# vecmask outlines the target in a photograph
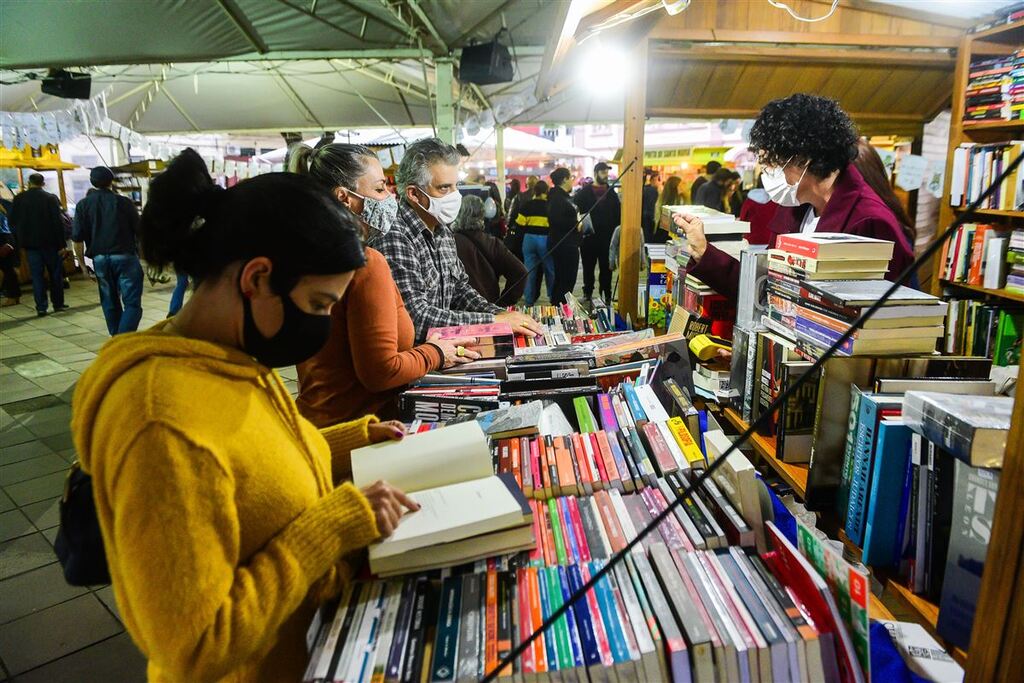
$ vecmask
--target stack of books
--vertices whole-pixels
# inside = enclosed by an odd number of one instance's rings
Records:
[[[669,333],[681,333],[686,339],[691,340],[702,334],[708,334],[724,338],[731,339],[736,318],[736,303],[717,293],[694,276],[686,275],[674,282],[673,299],[675,306],[668,329]]]
[[[666,258],[674,256],[684,267],[689,259],[689,253],[685,237],[674,224],[672,217],[675,213],[695,215],[702,220],[707,241],[723,251],[737,258],[740,252],[747,244],[745,237],[750,231],[749,222],[739,220],[731,214],[717,211],[703,206],[683,205],[667,205],[662,207],[661,225],[672,237],[670,243],[675,247],[666,247]]]
[[[505,362],[505,380],[501,386],[500,400],[512,404],[543,399],[550,399],[560,404],[567,412],[571,411],[572,401],[575,397],[596,395],[599,391],[597,379],[590,374],[597,362],[594,353],[583,345],[524,348],[517,349],[516,354],[507,358]]]
[[[422,506],[420,510],[406,514],[398,528],[391,536],[370,546],[368,551],[370,571],[382,576],[427,570],[534,547],[535,541],[532,531],[533,511],[513,476],[493,472],[487,440],[480,426],[474,421],[407,436],[400,442],[387,442],[356,449],[351,454],[353,483],[361,489],[383,480],[404,491]]]
[[[945,281],[986,287],[990,289],[998,289],[1006,286],[1007,276],[1007,263],[1012,236],[1005,227],[987,224],[965,223],[959,227],[954,235],[944,244],[942,256],[939,261],[940,267],[939,278]]]
[[[717,552],[687,549],[673,531],[644,543],[613,567],[498,676],[503,680],[629,680],[652,681],[780,680],[839,680],[838,670],[861,671],[857,656],[826,581],[772,523],[767,524],[775,552],[761,557],[734,546]],[[541,556],[525,561],[494,561],[468,572],[448,575],[439,581],[423,577],[350,583],[335,606],[325,607],[311,629],[312,655],[303,680],[309,683],[328,681],[476,681],[497,668],[500,661],[601,569],[635,526],[625,504],[615,508],[605,505],[599,522],[595,518],[589,547],[554,563]]]
[[[399,395],[399,418],[406,423],[417,421],[429,423],[442,423],[451,421],[486,410],[498,408],[501,380],[491,377],[476,377],[435,373],[429,373]]]
[[[1024,230],[1016,230],[1010,235],[1007,256],[1007,261],[1009,265],[1009,272],[1006,277],[1005,286],[1008,291],[1019,294],[1024,294]]]
[[[465,344],[466,348],[475,351],[484,359],[504,358],[511,354],[515,348],[513,328],[507,323],[481,324],[465,325],[428,329],[427,339],[437,337],[443,340],[458,339],[472,339],[470,343]]]
[[[968,83],[965,92],[964,122],[976,122],[1006,120],[1011,118],[1012,98],[1011,89],[1014,84],[1024,83],[1024,78],[1018,80],[1013,74],[1022,62],[1022,50],[1014,54],[971,61],[969,69]],[[1016,111],[1016,119],[1020,117],[1019,107]]]
[[[982,193],[1024,149],[1024,143],[1019,140],[987,144],[963,143],[955,149],[951,171],[950,205],[957,207],[965,206],[978,198]],[[1002,210],[1019,210],[1024,204],[1024,189],[1022,185],[1024,175],[1018,167],[1001,183],[980,208]]]
[[[937,340],[943,335],[947,304],[938,298],[907,287],[900,287],[877,313],[839,347],[838,356],[919,354],[934,352]],[[806,358],[813,360],[821,356],[863,312],[881,298],[892,284],[884,280],[838,280],[802,283],[795,318],[797,352]]]

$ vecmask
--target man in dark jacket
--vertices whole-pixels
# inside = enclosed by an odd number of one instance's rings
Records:
[[[656,239],[656,207],[659,194],[658,183],[659,176],[658,172],[647,167],[644,171],[644,185],[642,191],[642,201],[641,222],[645,243],[653,243]]]
[[[29,179],[29,189],[14,198],[9,219],[12,225],[16,243],[21,248],[25,249],[30,269],[37,315],[41,317],[47,315],[49,303],[53,304],[54,312],[69,308],[64,304],[62,250],[66,247],[60,200],[43,189],[45,182],[41,174],[30,174]],[[47,276],[49,280],[49,302],[47,298]]]
[[[581,188],[576,194],[574,200],[577,207],[581,213],[585,214],[593,210],[590,216],[594,229],[594,233],[584,238],[581,247],[584,283],[583,282],[584,298],[589,300],[593,296],[595,285],[594,268],[596,264],[599,269],[599,292],[609,304],[611,299],[612,272],[609,263],[608,257],[611,238],[615,228],[621,223],[621,206],[617,193],[609,186],[608,177],[609,165],[600,161],[594,168],[594,182]]]
[[[701,186],[710,181],[716,172],[721,168],[721,164],[717,161],[709,161],[705,168],[705,173],[697,177],[691,186],[690,195],[692,203],[697,204],[697,193]]]
[[[552,187],[548,195],[548,249],[553,250],[552,257],[554,268],[554,285],[552,289],[551,300],[553,304],[565,303],[565,296],[575,288],[580,259],[580,228],[576,207],[568,194],[573,185],[572,175],[568,169],[559,166],[551,174]],[[591,287],[593,275],[591,270]],[[607,261],[607,246],[605,252]]]
[[[138,211],[131,200],[112,191],[113,172],[105,167],[95,167],[90,174],[90,180],[96,190],[77,204],[72,238],[76,242],[86,242],[86,255],[93,259],[102,307],[110,336],[137,330],[142,314],[141,300],[143,284],[143,272],[138,255],[136,238],[139,224]]]

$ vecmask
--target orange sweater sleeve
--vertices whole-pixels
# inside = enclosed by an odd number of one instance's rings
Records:
[[[395,284],[386,260],[382,257],[370,259],[358,282],[353,283],[346,295],[348,334],[355,372],[361,384],[369,390],[376,393],[387,391],[409,383],[440,367],[443,360],[437,346],[422,344],[406,351],[398,351],[397,299],[401,296]]]

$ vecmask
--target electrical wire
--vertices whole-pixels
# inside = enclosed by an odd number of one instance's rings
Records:
[[[957,229],[968,220],[974,218],[974,213],[1015,170],[1024,158],[1023,154],[1015,158],[943,233],[934,241],[907,267],[878,300],[867,309],[796,381],[778,395],[768,408],[713,462],[631,540],[591,576],[588,580],[545,619],[541,625],[507,654],[481,679],[483,683],[494,681],[501,670],[515,661],[538,636],[549,628],[571,608],[615,566],[620,563],[642,540],[678,507],[724,463],[730,454],[736,451],[750,439],[791,396],[795,394],[839,349],[856,331],[860,329],[921,266],[932,258]]]
[[[773,7],[785,10],[790,16],[799,21],[809,23],[814,23],[826,20],[834,14],[839,4],[839,0],[833,0],[831,7],[825,15],[817,18],[806,18],[799,15],[785,3],[778,0],[766,0]]]

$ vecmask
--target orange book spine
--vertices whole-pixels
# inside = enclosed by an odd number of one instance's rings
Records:
[[[541,608],[537,569],[532,567],[527,569],[529,595],[531,618],[533,629],[538,628],[543,622],[543,613]],[[545,647],[545,634],[541,633],[533,642],[533,652],[535,668],[538,673],[546,673],[548,669]]]
[[[982,281],[981,269],[984,262],[983,254],[985,241],[985,234],[993,228],[988,225],[979,225],[974,235],[971,250],[971,260],[968,272],[967,283],[973,285],[980,285]]]
[[[489,672],[494,670],[498,663],[497,652],[497,622],[498,618],[497,574],[492,568],[486,575],[486,591],[485,632],[486,636],[485,647],[485,671]]]
[[[607,434],[604,429],[592,435],[593,442],[598,450],[604,463],[608,478],[609,488],[613,487],[621,489],[622,485],[621,481],[621,477],[609,444]]]
[[[587,492],[586,487],[589,483],[592,492],[594,484],[593,476],[588,458],[579,434],[578,433],[565,438],[571,449],[571,455],[574,459],[578,470],[580,479],[578,485],[580,495],[585,495]]]
[[[548,453],[542,436],[537,438],[535,442],[538,448],[540,468],[540,475],[542,486],[536,488],[536,498],[543,500],[547,498],[550,492],[552,485],[550,474],[550,468],[548,460]]]
[[[618,552],[624,548],[626,544],[625,536],[618,521],[617,516],[612,506],[611,499],[607,492],[602,491],[595,494],[593,498],[597,502],[602,521],[605,527],[609,542],[614,552]]]
[[[517,484],[522,491],[523,487],[523,480],[521,466],[520,448],[518,438],[513,438],[508,440],[509,455],[510,465],[510,469],[515,479]]]
[[[571,455],[567,446],[562,438],[555,438],[553,443],[559,488],[558,492],[553,491],[553,495],[576,495],[579,493],[577,480]]]

